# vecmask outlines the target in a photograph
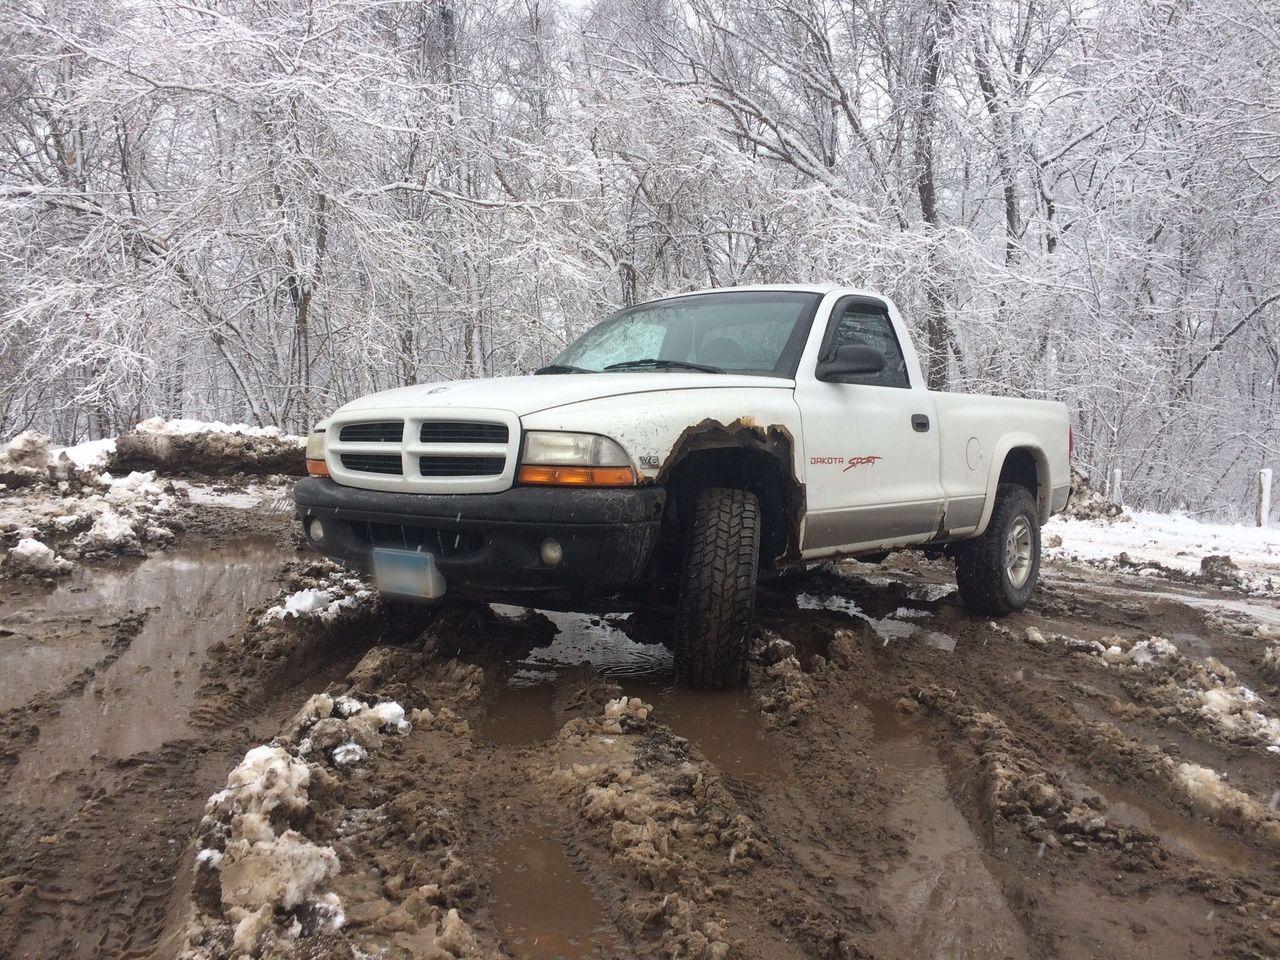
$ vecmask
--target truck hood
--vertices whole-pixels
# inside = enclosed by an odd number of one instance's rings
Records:
[[[459,408],[505,410],[521,416],[589,400],[658,392],[716,389],[793,389],[795,381],[788,379],[745,375],[659,372],[541,375],[441,382],[415,385],[370,394],[346,404],[337,413],[373,412],[390,407],[417,407],[438,409]]]

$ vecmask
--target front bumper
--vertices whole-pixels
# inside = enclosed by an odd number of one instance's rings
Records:
[[[434,554],[449,594],[512,601],[584,598],[633,584],[643,578],[657,540],[666,496],[662,488],[588,489],[519,487],[492,494],[412,494],[366,490],[340,485],[328,478],[308,477],[294,484],[296,515],[312,548],[349,566],[369,572],[373,547],[424,549]],[[563,560],[553,567],[544,563],[540,553],[543,542],[550,537],[561,545]],[[311,536],[311,520],[318,519],[324,533],[318,540]]]

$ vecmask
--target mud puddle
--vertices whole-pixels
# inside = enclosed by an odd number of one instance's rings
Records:
[[[521,664],[522,670],[513,678],[514,682],[543,682],[558,669],[588,662],[601,674],[615,679],[650,675],[670,672],[672,665],[671,652],[663,646],[636,642],[611,620],[586,614],[539,611],[556,625],[557,632],[551,644],[534,649]],[[494,607],[500,613],[508,616],[513,608]]]
[[[785,772],[777,752],[767,737],[761,724],[759,712],[748,690],[722,691],[696,690],[677,686],[668,679],[653,679],[623,683],[627,697],[638,697],[654,707],[653,718],[679,736],[689,740],[721,772],[738,781],[757,786],[785,778]]]
[[[495,871],[490,883],[493,913],[509,950],[521,960],[573,960],[595,956],[618,947],[617,938],[598,899],[570,861],[563,842],[545,820],[536,819],[504,841],[495,852]]]
[[[519,745],[544,741],[556,736],[562,721],[555,713],[555,684],[563,670],[585,663],[589,664],[599,673],[617,680],[669,676],[672,666],[671,653],[665,647],[635,642],[610,620],[584,614],[537,611],[555,623],[557,631],[551,643],[534,649],[517,664],[517,668],[490,704],[478,731],[482,739],[498,745]],[[506,618],[520,618],[526,611],[522,608],[494,605],[495,612]]]
[[[523,682],[508,685],[502,689],[489,707],[478,729],[478,734],[481,739],[493,744],[512,746],[546,741],[555,736],[559,728],[554,709],[554,687],[548,683],[532,684]]]
[[[860,620],[868,624],[880,640],[882,646],[887,646],[890,642],[917,639],[929,646],[945,652],[954,651],[956,644],[955,638],[940,631],[923,629],[920,622],[934,616],[929,610],[901,607],[889,616],[877,618],[864,612],[857,602],[850,598],[837,595],[819,595],[802,593],[797,596],[797,607],[803,610],[820,610],[838,613]],[[922,595],[916,599],[929,600],[934,598]]]
[[[1014,957],[1031,955],[1025,935],[1003,895],[978,838],[950,796],[936,750],[885,701],[867,701],[872,727],[872,758],[900,791],[889,812],[889,824],[910,837],[905,861],[892,868],[877,885],[883,911],[894,920],[881,946],[889,955],[940,958]]]
[[[62,702],[58,716],[42,728],[36,745],[24,753],[11,778],[15,784],[29,782],[38,787],[51,768],[62,770],[81,768],[95,755],[128,757],[190,732],[189,715],[199,684],[198,672],[209,646],[232,637],[243,622],[247,608],[267,597],[273,588],[272,575],[281,563],[280,549],[268,539],[255,539],[221,551],[179,549],[114,568],[84,569],[72,583],[49,594],[39,617],[47,622],[118,617],[133,611],[149,611],[145,622],[118,659],[92,676],[80,694]],[[46,658],[36,661],[24,656],[5,664],[6,683],[28,689],[48,678],[52,663],[59,663],[55,673],[86,668],[86,656],[101,656],[101,644],[92,654],[80,638],[64,645],[54,640]]]
[[[783,774],[776,751],[765,737],[754,702],[747,690],[716,692],[692,690],[676,686],[671,680],[672,660],[670,651],[661,646],[637,643],[608,620],[581,614],[544,612],[557,626],[558,633],[550,645],[533,650],[490,705],[479,731],[482,738],[494,744],[518,745],[551,739],[561,727],[554,710],[554,683],[561,669],[587,662],[600,673],[619,682],[628,697],[638,697],[655,707],[655,719],[696,745],[707,758],[729,776],[754,785]],[[512,615],[507,608],[498,608],[501,614]]]
[[[1108,784],[1103,787],[1093,786],[1105,804],[1104,815],[1110,823],[1156,835],[1168,849],[1188,859],[1198,860],[1240,871],[1247,870],[1251,861],[1248,851],[1207,824],[1178,814],[1167,809],[1135,790],[1121,786]]]
[[[11,614],[5,612],[4,636],[0,636],[0,683],[0,711],[11,709],[24,703],[34,694],[53,690],[63,685],[104,656],[105,627],[101,635],[91,622],[73,624],[67,629],[60,630],[32,617],[27,612]]]

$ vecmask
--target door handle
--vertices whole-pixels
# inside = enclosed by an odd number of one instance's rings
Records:
[[[916,414],[911,416],[911,422],[913,429],[917,432],[927,432],[930,427],[930,421],[928,416],[921,414]]]

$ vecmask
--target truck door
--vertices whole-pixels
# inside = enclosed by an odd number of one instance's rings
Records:
[[[940,449],[934,400],[922,384],[911,383],[920,371],[907,363],[892,319],[884,302],[866,296],[848,296],[836,302],[816,358],[808,351],[804,361],[810,368],[797,371],[796,398],[801,414],[805,457],[807,509],[802,547],[805,553],[833,553],[926,541],[936,532],[944,499],[939,478]],[[879,373],[840,376],[837,382],[817,380],[816,364],[847,343],[871,347],[883,355],[886,364]]]

